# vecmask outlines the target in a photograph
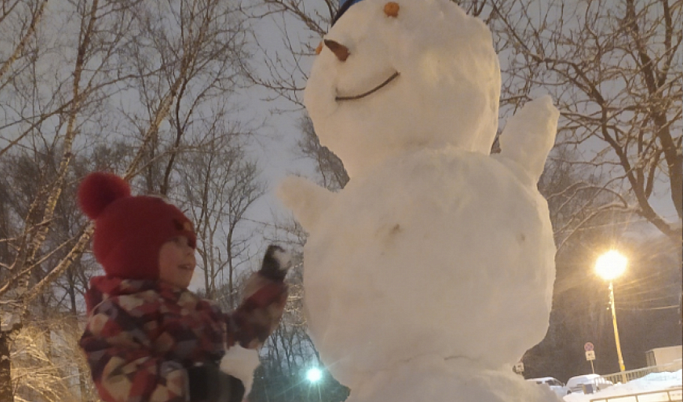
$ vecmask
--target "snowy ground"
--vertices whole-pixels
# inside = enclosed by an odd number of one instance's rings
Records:
[[[564,402],[588,402],[592,400],[624,396],[638,393],[663,390],[682,386],[682,372],[679,370],[675,372],[652,373],[642,378],[631,381],[625,384],[618,384],[602,390],[593,394],[580,394],[576,393],[568,395],[564,397]],[[629,402],[636,399],[619,398],[619,402]],[[663,399],[652,399],[659,401]],[[680,399],[680,391],[678,394]]]

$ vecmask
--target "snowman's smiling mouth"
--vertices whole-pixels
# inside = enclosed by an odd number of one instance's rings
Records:
[[[387,85],[392,81],[397,78],[400,74],[397,70],[390,77],[380,84],[372,89],[368,91],[358,95],[346,96],[339,96],[335,97],[335,101],[342,101],[357,100],[365,97],[377,91]]]

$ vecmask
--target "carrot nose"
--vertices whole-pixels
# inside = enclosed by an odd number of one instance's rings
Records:
[[[339,60],[343,62],[347,59],[350,54],[348,48],[341,44],[332,40],[324,40],[325,46],[329,48],[335,55]]]
[[[398,4],[394,2],[389,2],[385,4],[384,9],[385,14],[390,17],[397,17],[400,8],[399,4]]]

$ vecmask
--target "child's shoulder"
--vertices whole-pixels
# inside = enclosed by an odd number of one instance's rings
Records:
[[[201,312],[217,317],[223,313],[215,302],[200,297],[190,290],[177,288],[159,281],[122,279],[105,277],[91,278],[90,288],[86,297],[90,311],[105,302],[116,305],[130,315],[138,317],[153,314],[178,314],[183,316]]]
[[[97,306],[110,305],[114,305],[123,310],[134,315],[158,309],[158,305],[163,303],[163,297],[155,281],[114,278],[103,276],[95,277],[90,280],[90,286],[86,295],[86,300],[89,312],[99,308]]]

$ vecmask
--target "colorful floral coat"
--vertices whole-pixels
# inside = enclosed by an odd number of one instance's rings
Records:
[[[118,279],[101,276],[92,279],[86,297],[89,318],[79,345],[86,353],[94,382],[102,399],[107,402],[189,402],[187,368],[199,364],[218,363],[228,347],[238,342],[245,347],[255,348],[261,345],[279,321],[282,310],[272,307],[274,301],[286,296],[286,286],[280,283],[267,283],[252,294],[231,314],[223,314],[217,306],[187,290],[180,289],[159,281]]]

